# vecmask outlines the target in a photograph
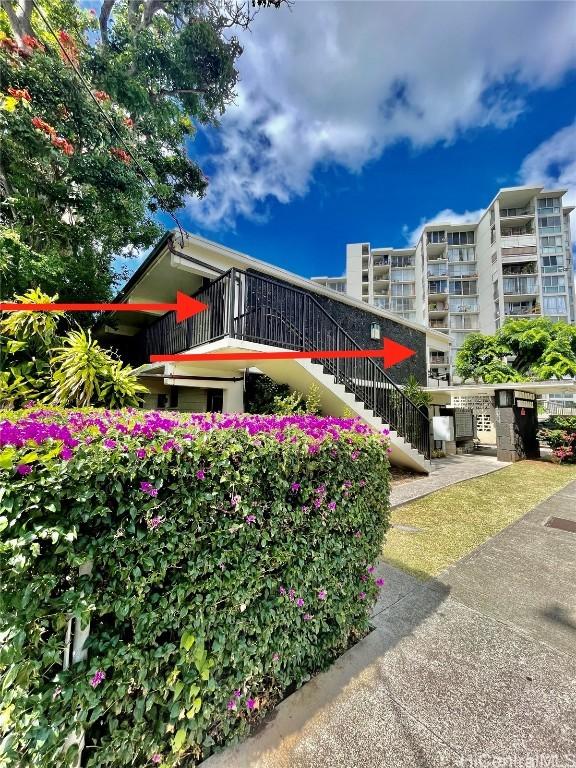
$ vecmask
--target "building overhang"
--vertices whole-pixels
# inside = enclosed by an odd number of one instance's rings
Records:
[[[511,382],[499,384],[467,384],[453,385],[439,388],[435,387],[428,387],[424,389],[432,395],[434,404],[445,404],[451,401],[453,396],[461,397],[494,396],[495,391],[504,389],[527,392],[537,395],[560,393],[567,393],[576,394],[576,379],[569,379],[565,380],[554,380],[534,382]]]
[[[344,304],[359,308],[375,316],[387,319],[425,334],[429,344],[439,343],[443,349],[446,344],[446,335],[435,331],[422,324],[405,319],[393,313],[368,304],[345,294],[336,293],[331,289],[283,269],[199,236],[174,230],[166,233],[116,297],[116,303],[174,301],[177,290],[193,293],[200,288],[204,277],[214,278],[231,268],[251,269],[311,293],[325,296]],[[140,328],[155,319],[153,314],[147,319],[134,313],[133,321],[139,321]],[[111,322],[112,313],[108,313],[99,323],[99,327],[116,325],[117,319]],[[132,313],[124,313],[131,318]]]

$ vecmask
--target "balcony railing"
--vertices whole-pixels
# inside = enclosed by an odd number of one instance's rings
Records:
[[[535,294],[539,292],[538,280],[534,280],[517,278],[505,278],[503,282],[503,293],[506,295],[514,294],[518,295]]]
[[[500,208],[500,218],[507,218],[521,216],[533,216],[535,212],[532,207],[525,207],[521,208]]]
[[[311,351],[334,350],[353,352],[363,349],[323,307],[312,294],[260,275],[231,269],[194,294],[194,298],[207,304],[207,310],[182,323],[176,323],[174,311],[166,314],[131,339],[132,351],[141,360],[148,360],[151,354],[176,354],[227,337],[295,350]],[[322,358],[320,354],[313,362],[319,363],[325,372],[331,375],[380,419],[387,424],[424,456],[429,458],[429,419],[388,376],[379,360],[374,358]]]
[[[532,233],[525,233],[527,234],[507,235],[502,234],[501,241],[501,248],[513,248],[536,247],[536,236]]]

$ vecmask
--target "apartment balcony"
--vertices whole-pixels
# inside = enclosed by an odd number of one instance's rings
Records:
[[[455,307],[451,307],[450,310],[451,314],[461,315],[462,314],[479,314],[479,305],[458,305]]]
[[[515,208],[500,208],[500,219],[505,221],[508,224],[512,224],[519,226],[532,222],[536,211],[531,207],[526,207],[522,208],[519,207]]]
[[[432,328],[443,331],[444,332],[448,332],[449,328],[448,327],[448,322],[447,317],[445,320],[439,319],[430,319],[429,323],[429,327]]]
[[[430,365],[441,366],[449,366],[450,364],[448,357],[444,354],[431,351],[429,361]]]
[[[447,279],[442,281],[430,281],[428,285],[428,293],[430,298],[446,297],[448,294],[448,283]]]
[[[502,270],[502,274],[504,278],[512,276],[513,277],[532,276],[537,274],[537,265],[532,261],[522,264],[517,264],[519,265],[511,264],[503,265]]]
[[[520,302],[516,303],[506,303],[504,310],[504,315],[508,317],[529,316],[541,315],[541,310],[540,305],[536,302]]]
[[[430,317],[434,317],[438,318],[442,317],[447,314],[449,310],[448,305],[444,302],[431,302],[428,306],[428,313]]]
[[[536,248],[537,243],[535,234],[531,233],[507,235],[502,233],[500,242],[502,249],[507,248],[523,249],[528,248]],[[503,254],[504,256],[504,249]]]

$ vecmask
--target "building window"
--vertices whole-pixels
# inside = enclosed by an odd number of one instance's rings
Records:
[[[427,234],[427,243],[432,244],[439,244],[445,242],[445,235],[446,235],[445,231],[428,231]]]
[[[177,408],[178,406],[179,388],[175,386],[171,386],[169,394],[169,408]]]
[[[566,285],[564,276],[546,276],[546,275],[542,277],[543,293],[561,293],[566,291]]]
[[[542,272],[564,272],[564,256],[557,255],[559,256],[542,256]]]
[[[363,244],[362,247],[362,255],[365,256],[369,255],[370,251],[370,249],[369,244]]]
[[[543,297],[543,307],[545,315],[562,315],[567,314],[567,309],[566,298],[562,296],[557,296],[553,297]]]
[[[561,211],[560,198],[541,198],[537,200],[537,205],[539,214],[546,213],[560,213]]]
[[[415,296],[415,285],[412,283],[393,283],[391,287],[392,291],[392,296]]]
[[[474,231],[466,231],[464,232],[448,232],[448,245],[463,245],[474,244]]]
[[[474,261],[476,257],[474,247],[448,247],[447,252],[448,260],[452,262],[463,261]]]
[[[456,280],[450,282],[450,294],[457,295],[473,295],[477,294],[477,280],[462,281]]]

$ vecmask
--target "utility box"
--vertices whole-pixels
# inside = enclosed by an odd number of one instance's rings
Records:
[[[433,416],[432,422],[433,430],[433,440],[440,441],[450,442],[454,441],[454,422],[452,416]]]

